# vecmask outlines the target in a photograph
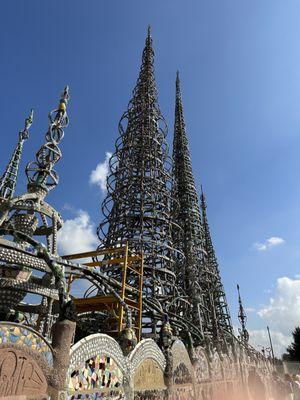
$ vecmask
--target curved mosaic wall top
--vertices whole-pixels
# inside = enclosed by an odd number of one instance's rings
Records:
[[[175,370],[177,366],[182,363],[185,364],[186,367],[191,375],[193,374],[193,369],[191,361],[187,350],[184,344],[181,340],[176,340],[173,344],[171,349],[173,357],[173,367]]]
[[[126,359],[123,354],[118,342],[108,335],[99,333],[90,335],[82,339],[71,347],[70,354],[70,362],[69,373],[81,366],[85,361],[98,355],[104,354],[109,357],[113,358],[123,374],[128,370],[128,364]]]
[[[162,370],[164,372],[166,365],[166,361],[164,356],[161,350],[155,342],[151,339],[145,339],[138,343],[134,350],[129,354],[128,358],[130,362],[130,370],[133,375],[137,369],[142,362],[147,359],[151,359],[155,360]]]
[[[124,398],[124,391],[123,387],[124,375],[127,370],[127,364],[119,345],[114,339],[104,334],[94,334],[82,339],[71,348],[71,355],[68,382],[68,391],[69,399],[73,400],[78,399],[110,399],[115,400]]]

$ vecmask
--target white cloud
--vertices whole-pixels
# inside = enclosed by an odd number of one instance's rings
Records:
[[[245,311],[251,313],[256,311],[255,308],[251,307],[247,307],[246,306]]]
[[[261,251],[265,251],[277,246],[282,245],[285,243],[285,240],[279,237],[271,237],[262,242],[257,242],[253,244],[253,246],[256,250]]]
[[[286,351],[287,346],[292,342],[292,336],[291,334],[295,327],[300,325],[300,279],[291,279],[287,277],[282,277],[277,279],[275,291],[273,295],[269,300],[269,304],[262,306],[257,313],[260,318],[264,321],[265,325],[270,327],[275,354],[279,356]],[[261,346],[269,347],[269,341],[266,328],[265,330],[250,330],[250,342],[254,347]]]
[[[286,352],[286,348],[291,342],[291,337],[280,332],[271,330],[270,332],[272,340],[273,348],[275,356],[279,357]],[[267,330],[261,330],[249,330],[249,337],[250,335],[249,343],[255,348],[261,352],[263,346],[265,348],[270,348],[270,344]]]
[[[276,330],[286,335],[291,335],[291,332],[295,327],[300,325],[300,279],[291,279],[287,277],[282,277],[277,280],[276,288],[274,296],[270,298],[268,305],[264,306],[258,311],[258,315]]]
[[[261,352],[263,346],[265,348],[270,348],[270,344],[267,329],[257,329],[255,330],[247,329],[249,334],[249,343],[257,350]],[[275,356],[279,357],[286,352],[287,347],[291,342],[291,337],[280,332],[271,330],[270,331],[273,346],[274,354]],[[240,330],[240,326],[234,326],[233,327],[235,335],[238,336],[240,335],[239,328]]]
[[[69,219],[65,221],[63,226],[58,232],[58,245],[60,254],[67,254],[78,253],[95,249],[99,243],[99,241],[95,233],[95,228],[93,223],[91,222],[89,214],[85,211],[81,210],[78,210],[74,219]]]
[[[106,192],[106,179],[109,172],[109,161],[112,155],[112,153],[108,152],[106,152],[106,156],[104,161],[99,163],[93,171],[91,172],[89,180],[91,184],[95,184],[99,186],[102,191],[102,192]]]

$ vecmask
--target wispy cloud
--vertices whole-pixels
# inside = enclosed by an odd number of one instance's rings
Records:
[[[275,236],[267,239],[263,242],[255,242],[253,245],[254,248],[258,251],[266,251],[270,249],[284,244],[285,242],[285,240],[279,237],[275,237]]]
[[[256,311],[255,308],[251,307],[247,307],[246,306],[245,311],[251,313]]]
[[[91,184],[95,184],[99,186],[102,192],[105,193],[106,191],[106,182],[107,176],[109,172],[109,161],[112,155],[112,153],[108,152],[106,152],[105,160],[97,165],[95,169],[91,172],[89,180]]]

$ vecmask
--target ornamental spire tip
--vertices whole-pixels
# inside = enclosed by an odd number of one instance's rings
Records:
[[[28,118],[30,122],[31,121],[32,123],[33,120],[34,110],[35,109],[31,108],[30,114]]]
[[[19,132],[20,139],[23,140],[27,140],[29,137],[29,129],[31,126],[33,122],[33,120],[34,110],[32,109],[31,108],[29,116],[25,119],[25,123],[24,128],[23,130]]]
[[[204,186],[200,185],[201,191],[201,208],[204,209],[206,208],[206,201],[204,192],[203,187]]]
[[[69,87],[70,86],[66,85],[61,95],[61,99],[66,101],[69,100]]]
[[[181,91],[180,88],[180,81],[179,70],[177,70],[176,75],[176,95],[179,96],[180,96]]]

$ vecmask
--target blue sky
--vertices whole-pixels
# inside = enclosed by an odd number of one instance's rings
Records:
[[[89,182],[91,173],[112,149],[118,134],[118,122],[127,105],[138,74],[147,25],[151,24],[156,56],[155,65],[160,107],[169,127],[169,142],[172,138],[174,115],[174,85],[176,69],[180,69],[186,120],[196,181],[203,184],[207,195],[208,215],[234,322],[237,313],[236,282],[240,284],[245,305],[250,308],[248,326],[260,344],[265,344],[264,328],[269,324],[279,342],[286,343],[288,334],[300,318],[295,306],[300,304],[299,266],[300,256],[300,184],[299,180],[300,162],[300,27],[299,23],[300,5],[299,1],[255,0],[199,1],[160,0],[102,1],[96,0],[32,1],[12,1],[2,3],[0,19],[1,61],[0,65],[1,103],[1,128],[0,166],[2,171],[17,140],[17,134],[29,109],[35,107],[35,117],[30,139],[25,145],[22,169],[42,144],[47,126],[47,112],[56,105],[59,94],[66,83],[70,85],[71,99],[69,105],[70,124],[62,143],[63,158],[57,166],[61,183],[47,198],[63,213],[65,220],[72,221],[85,213],[89,218],[85,221],[91,235],[100,219],[100,203],[103,196],[101,189]],[[263,243],[274,236],[285,241],[259,250],[253,243]],[[26,180],[23,172],[20,177],[19,192],[25,187]]]

